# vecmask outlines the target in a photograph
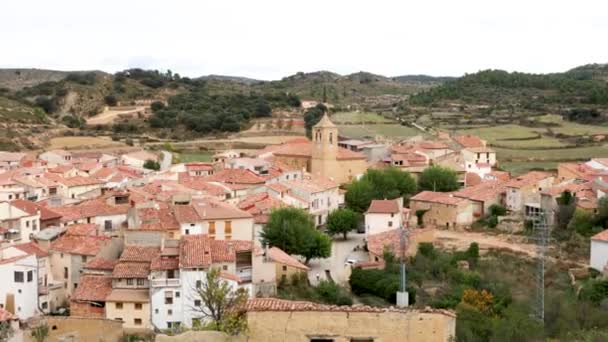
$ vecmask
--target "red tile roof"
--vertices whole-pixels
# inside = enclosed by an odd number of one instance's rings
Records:
[[[57,182],[69,187],[85,186],[90,185],[98,185],[103,183],[97,179],[93,177],[87,177],[77,176],[75,177],[58,179]]]
[[[236,240],[209,240],[212,262],[231,262],[236,261],[236,253],[239,252],[252,251],[253,246],[252,241]]]
[[[150,269],[154,271],[165,270],[174,270],[179,269],[179,257],[175,256],[164,256],[158,253],[152,260]]]
[[[81,236],[93,236],[98,235],[97,233],[99,229],[99,227],[95,224],[73,224],[67,226],[66,234],[68,235]]]
[[[228,203],[222,202],[217,201],[209,199],[202,199],[200,200],[193,200],[193,207],[197,212],[200,217],[204,220],[229,219],[252,218],[253,216],[249,213],[234,206]]]
[[[305,265],[279,248],[275,247],[269,248],[269,257],[277,263],[303,270],[308,271],[309,267]]]
[[[376,234],[372,234],[368,236],[367,241],[367,247],[370,253],[378,256],[382,256],[384,252],[385,248],[390,250],[394,255],[399,255],[402,229],[394,229]]]
[[[591,237],[591,240],[599,241],[608,242],[608,229],[607,229]]]
[[[111,238],[100,236],[83,236],[63,235],[51,243],[50,250],[52,251],[80,255],[87,255],[94,256],[98,254],[104,246],[110,242]]]
[[[460,190],[452,193],[456,197],[464,198],[469,199],[475,201],[480,201],[484,202],[490,200],[495,199],[502,195],[506,190],[506,183],[498,181],[488,181],[476,185],[467,187]]]
[[[198,268],[207,267],[212,263],[211,250],[211,246],[209,240],[206,235],[188,235],[181,238],[180,243],[180,249],[179,264],[180,268]]]
[[[51,220],[60,218],[62,215],[50,209],[30,201],[26,200],[17,199],[12,201],[11,204],[20,209],[26,212],[31,215],[36,215],[38,210],[40,211],[40,220],[43,221]]]
[[[112,275],[112,278],[147,278],[150,272],[150,262],[126,262],[120,261],[114,268]]]
[[[552,177],[552,174],[545,172],[536,171],[532,171],[523,175],[513,178],[505,184],[507,187],[518,188],[531,185],[536,183],[542,180],[547,178]]]
[[[15,248],[16,248],[29,255],[35,254],[38,258],[44,257],[48,257],[48,252],[42,249],[39,245],[34,242],[27,242],[29,243],[24,243],[13,245],[11,246]]]
[[[118,260],[112,259],[108,259],[99,257],[91,259],[84,266],[85,269],[98,270],[109,271],[113,271],[114,268],[118,262]]]
[[[279,148],[272,152],[274,155],[281,156],[289,156],[306,158],[310,158],[312,155],[312,143],[309,141],[305,142],[296,143],[288,144],[284,144]],[[365,155],[344,148],[338,147],[336,159],[339,160],[352,160],[365,159]]]
[[[372,200],[368,209],[366,213],[383,214],[399,213],[400,209],[397,200],[393,199],[394,200]]]
[[[124,247],[124,249],[120,257],[120,261],[131,262],[150,262],[155,257],[160,254],[160,247],[143,246],[129,245]]]
[[[485,144],[483,140],[476,136],[470,135],[463,135],[461,136],[457,136],[453,138],[453,140],[465,148],[481,147],[485,147]]]
[[[229,183],[246,184],[254,185],[255,184],[262,184],[266,182],[266,178],[258,175],[252,171],[247,169],[224,169],[214,173],[213,175],[204,178],[205,181],[212,181]]]
[[[410,198],[410,201],[419,201],[437,203],[449,205],[456,205],[466,200],[465,199],[453,196],[452,194],[440,192],[427,191],[423,191],[414,196]]]
[[[182,224],[187,223],[193,223],[202,222],[203,220],[199,215],[197,211],[193,205],[174,205],[173,210],[174,214],[177,221]]]
[[[104,302],[112,290],[112,279],[110,276],[90,275],[81,275],[78,286],[70,299],[73,301],[97,301]]]

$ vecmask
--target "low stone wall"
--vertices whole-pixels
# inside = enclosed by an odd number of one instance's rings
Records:
[[[201,341],[210,342],[248,342],[248,337],[240,335],[238,336],[230,336],[224,333],[215,331],[189,331],[182,334],[175,336],[171,336],[160,334],[156,336],[155,342],[197,342]]]
[[[45,340],[48,342],[121,342],[123,335],[122,322],[113,320],[103,319],[68,317],[50,316],[45,318],[49,328],[49,337]],[[25,331],[23,341],[26,342],[34,342],[29,331]]]

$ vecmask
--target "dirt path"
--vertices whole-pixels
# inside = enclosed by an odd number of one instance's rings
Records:
[[[99,114],[87,119],[87,125],[99,125],[112,123],[113,121],[121,115],[137,115],[137,113],[144,113],[147,107],[144,106],[136,106],[138,107],[131,108],[124,110],[115,110],[109,109]]]
[[[458,250],[466,250],[472,242],[478,242],[480,250],[497,249],[504,249],[519,253],[525,254],[531,257],[536,257],[536,246],[532,244],[523,241],[522,237],[511,235],[492,235],[476,232],[465,232],[441,230],[437,230],[435,234],[436,240],[438,242],[447,248],[454,248]]]

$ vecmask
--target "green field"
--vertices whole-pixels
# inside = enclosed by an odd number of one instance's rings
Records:
[[[368,137],[374,138],[375,136],[380,135],[390,138],[405,138],[424,134],[424,133],[414,128],[397,124],[376,124],[374,125],[338,125],[339,134],[350,138],[357,139]]]
[[[486,140],[491,143],[497,141],[506,142],[500,140],[511,139],[525,139],[537,137],[538,135],[544,129],[526,127],[513,124],[504,125],[460,130],[457,131],[458,134],[467,134],[476,135]]]
[[[537,120],[543,122],[555,123],[560,125],[560,127],[551,127],[551,130],[555,133],[570,135],[585,135],[604,134],[608,134],[608,126],[600,125],[586,125],[568,121],[564,121],[561,116],[557,115],[552,115],[550,114],[539,117]]]
[[[200,152],[188,152],[178,153],[178,158],[179,162],[185,163],[188,162],[211,162],[212,160],[213,153],[211,152],[202,151]]]
[[[528,150],[520,149],[495,148],[499,160],[507,160],[511,159],[520,160],[528,159],[544,161],[577,160],[584,160],[596,157],[608,157],[608,146],[604,145],[605,146],[592,146],[573,148],[551,149]]]
[[[532,170],[556,170],[559,162],[555,161],[526,161],[522,162],[500,162],[500,168],[510,172],[513,175],[518,175],[523,174]]]
[[[356,112],[339,112],[331,115],[331,119],[334,123],[338,124],[343,123],[360,123],[364,122],[371,123],[369,122],[380,123],[390,123],[395,121],[386,118],[376,113],[370,112]]]

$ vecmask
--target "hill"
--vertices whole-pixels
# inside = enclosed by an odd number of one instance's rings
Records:
[[[210,75],[202,76],[195,79],[198,80],[203,80],[207,81],[211,80],[216,81],[228,81],[245,84],[246,85],[251,85],[256,83],[263,82],[262,81],[250,78],[237,76],[220,75],[216,75],[212,74]]]
[[[436,84],[454,80],[458,77],[444,76],[437,76],[439,77],[419,74],[421,75],[405,75],[392,77],[393,80],[400,82],[407,83],[411,82],[432,83],[438,83]]]
[[[52,70],[38,69],[0,69],[0,88],[6,88],[12,90],[19,90],[26,87],[31,87],[46,82],[56,82],[65,78],[70,72]]]

